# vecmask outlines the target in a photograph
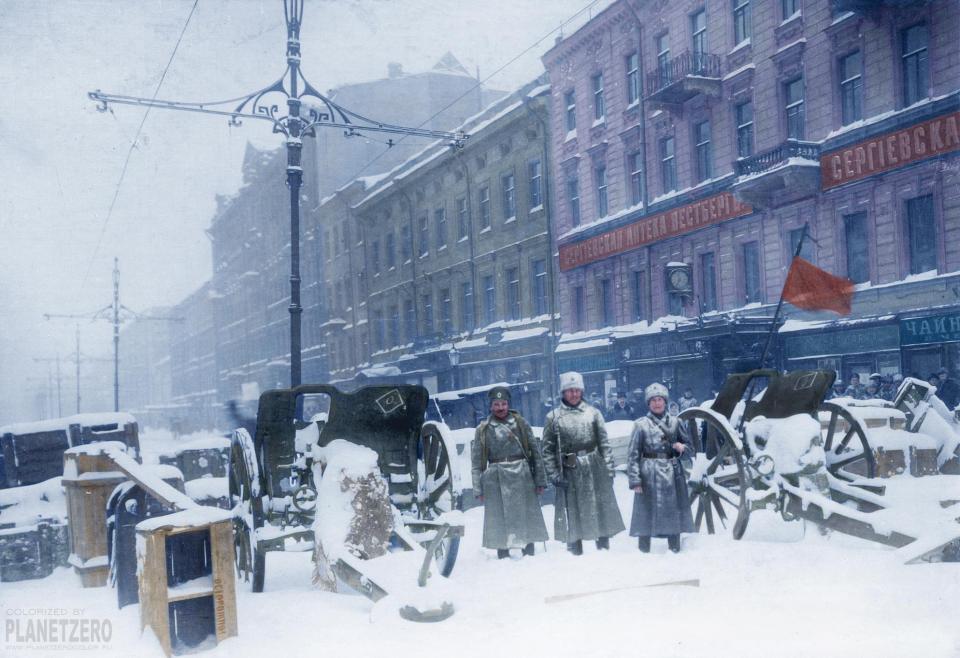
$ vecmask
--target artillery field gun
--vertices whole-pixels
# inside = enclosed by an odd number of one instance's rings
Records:
[[[913,379],[904,380],[895,402],[838,400],[824,403],[822,399],[833,383],[835,372],[822,370],[781,373],[769,369],[731,375],[713,404],[682,411],[680,419],[688,424],[696,451],[688,475],[696,527],[706,524],[708,533],[730,526],[735,539],[743,537],[753,510],[777,510],[786,520],[805,519],[821,527],[898,548],[905,562],[960,560],[960,500],[944,492],[942,516],[931,523],[914,523],[892,509],[891,502],[884,497],[884,480],[879,477],[910,468],[914,475],[950,472],[957,458],[957,425],[930,395],[930,387]],[[948,439],[939,442],[919,431],[929,423]],[[887,446],[871,445],[871,436]]]

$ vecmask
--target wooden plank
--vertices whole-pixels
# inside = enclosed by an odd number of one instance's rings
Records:
[[[228,520],[211,524],[210,531],[216,633],[218,642],[238,635],[233,537],[233,522]]]
[[[139,567],[139,587],[141,630],[149,626],[157,637],[166,655],[170,656],[172,652],[170,639],[169,612],[167,593],[166,550],[164,533],[160,532],[144,533],[138,532],[138,539],[142,538],[145,551],[143,556],[137,556],[144,561]]]
[[[117,468],[135,482],[149,494],[164,504],[178,510],[186,510],[198,507],[197,503],[164,481],[158,476],[148,471],[127,454],[119,450],[108,448],[104,451],[109,455]]]

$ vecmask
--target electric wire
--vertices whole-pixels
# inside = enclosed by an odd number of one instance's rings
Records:
[[[589,11],[592,7],[603,0],[592,0],[590,2],[567,19],[561,22],[560,26],[554,28],[493,72],[485,77],[421,123],[416,127],[421,128],[461,100],[479,88],[484,84],[510,66],[556,32],[585,12]],[[389,152],[391,148],[406,140],[408,136],[404,135],[393,143],[386,149],[366,163],[349,178],[350,181],[356,179],[372,165]]]
[[[94,263],[101,247],[105,233],[118,199],[132,155],[145,123],[152,109],[148,106],[145,112],[127,152],[113,196],[106,215],[102,224],[94,250],[81,283],[81,290],[85,287]],[[155,100],[158,94],[181,43],[186,30],[198,5],[199,0],[194,0],[193,4],[156,87],[152,98]]]

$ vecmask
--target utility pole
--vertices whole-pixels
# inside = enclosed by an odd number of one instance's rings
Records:
[[[245,96],[235,108],[229,109],[228,102],[196,103],[107,94],[97,90],[87,95],[99,103],[97,110],[105,112],[111,103],[213,114],[228,117],[230,125],[240,125],[241,118],[265,120],[272,124],[273,132],[282,134],[286,139],[287,156],[286,183],[289,189],[291,249],[290,260],[290,386],[295,387],[301,385],[301,324],[302,308],[300,302],[300,190],[303,176],[302,159],[302,140],[303,136],[316,137],[315,128],[322,127],[343,129],[345,137],[355,137],[367,132],[373,132],[450,140],[451,146],[459,149],[467,138],[462,132],[455,133],[387,124],[367,118],[338,105],[312,87],[300,71],[301,55],[300,32],[303,14],[303,0],[282,0],[287,30],[286,69],[280,79],[266,87]],[[279,116],[279,108],[285,104],[289,110],[286,116]],[[391,138],[386,144],[394,146]]]
[[[115,256],[113,275],[113,303],[91,314],[44,314],[45,319],[58,318],[74,319],[105,320],[112,322],[113,326],[114,398],[114,411],[119,412],[119,352],[120,324],[132,319],[140,320],[183,321],[182,317],[160,316],[151,316],[138,313],[120,304],[119,287],[119,260]],[[80,405],[80,335],[78,322],[77,327],[76,347],[77,387],[77,413],[79,413]]]

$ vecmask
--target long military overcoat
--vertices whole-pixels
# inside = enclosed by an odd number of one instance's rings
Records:
[[[642,493],[635,494],[630,531],[630,536],[665,536],[694,531],[685,474],[672,445],[677,442],[683,443],[692,458],[692,449],[686,426],[676,418],[668,415],[658,418],[651,412],[635,421],[628,454],[627,474],[630,487],[642,485]]]
[[[569,543],[580,540],[614,536],[625,528],[613,490],[614,464],[602,414],[590,404],[581,401],[576,407],[563,403],[547,415],[544,426],[543,439],[544,462],[548,477],[553,481],[561,480],[566,483],[566,489],[558,488],[555,509],[554,535],[557,540]],[[576,464],[572,467],[564,465],[563,455],[574,455],[568,459]]]
[[[548,537],[535,487],[545,487],[545,475],[541,451],[529,425],[518,413],[511,411],[505,421],[500,421],[491,415],[477,427],[471,449],[472,479],[475,494],[484,496],[484,526],[482,543],[484,547],[494,549],[521,548],[532,542],[546,541]],[[525,445],[529,452],[525,455]]]

